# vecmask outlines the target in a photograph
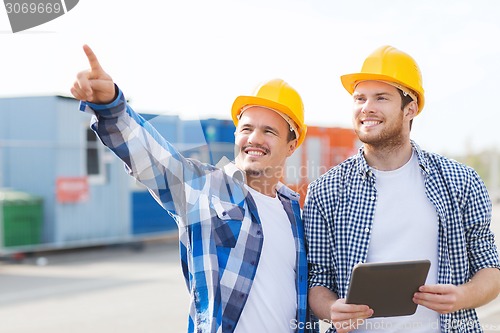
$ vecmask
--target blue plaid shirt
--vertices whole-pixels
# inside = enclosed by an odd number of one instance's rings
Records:
[[[147,122],[130,108],[119,89],[117,99],[109,104],[103,105],[81,102],[80,110],[93,113],[92,127],[103,143],[113,151],[124,162],[129,173],[148,188],[153,197],[178,222],[181,262],[183,274],[191,297],[188,327],[188,332],[233,332],[237,324],[252,286],[259,261],[264,237],[255,202],[244,186],[244,174],[232,164],[219,168],[190,159],[186,159]],[[283,185],[278,190],[278,196],[289,219],[295,241],[296,253],[296,273],[297,311],[296,318],[289,324],[299,332],[305,332],[304,328],[311,327],[306,323],[307,299],[307,264],[303,226],[301,218],[298,194]]]
[[[341,298],[345,298],[354,264],[366,261],[377,200],[377,192],[375,186],[375,176],[365,160],[362,146],[359,153],[333,168],[310,184],[303,214],[309,251],[308,255],[309,267],[309,287],[322,286],[332,290]],[[490,267],[499,268],[499,259],[492,232],[489,227],[491,219],[491,203],[485,186],[475,171],[471,168],[441,156],[423,151],[412,141],[412,146],[418,157],[419,164],[425,180],[426,195],[435,207],[439,219],[438,250],[438,283],[459,285],[465,283],[480,269]],[[475,310],[470,309],[440,316],[442,332],[482,332]]]

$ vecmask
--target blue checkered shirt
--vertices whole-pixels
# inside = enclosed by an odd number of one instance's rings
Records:
[[[92,127],[104,144],[108,147],[123,161],[128,172],[148,188],[153,197],[178,223],[182,271],[190,294],[190,308],[188,324],[188,332],[208,332],[229,333],[234,331],[251,289],[258,265],[264,237],[255,202],[244,186],[244,175],[231,162],[222,169],[184,157],[147,122],[130,108],[118,87],[118,97],[111,104],[103,105],[81,102],[79,110],[93,113]],[[278,195],[289,218],[295,242],[296,252],[296,273],[297,313],[291,325],[298,328],[295,332],[306,332],[306,327],[307,295],[307,264],[303,226],[297,194],[283,185],[278,190]]]
[[[362,146],[359,153],[330,170],[309,185],[303,216],[309,250],[308,256],[309,266],[309,287],[322,286],[332,290],[341,298],[345,298],[354,264],[366,261],[377,200],[377,192],[375,186],[375,176],[365,160]],[[491,213],[491,202],[484,184],[473,169],[439,155],[423,151],[412,141],[412,146],[418,157],[419,164],[425,180],[426,195],[435,207],[439,219],[438,250],[438,283],[459,285],[465,283],[480,269],[490,267],[499,268],[499,259],[493,235],[490,229]],[[441,328],[443,332],[482,332],[475,310],[470,309],[440,316]]]

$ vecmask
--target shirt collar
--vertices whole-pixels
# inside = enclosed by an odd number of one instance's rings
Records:
[[[246,183],[246,177],[245,172],[236,167],[234,161],[230,161],[226,156],[223,156],[220,161],[216,164],[216,167],[221,169],[230,177],[234,180],[240,182],[244,184]]]
[[[366,177],[372,177],[373,173],[364,156],[364,145],[360,147],[358,152],[357,159],[358,170],[361,176]],[[415,153],[416,153],[419,165],[426,176],[429,172],[429,162],[424,153],[421,149],[418,144],[417,144],[412,140],[410,140],[411,146]]]
[[[413,140],[411,140],[411,144],[417,156],[419,165],[425,175],[428,175],[430,170],[429,165],[429,161],[424,152]]]
[[[278,182],[277,186],[277,190],[278,194],[280,194],[288,198],[289,199],[299,201],[300,199],[300,194],[294,191],[287,186],[281,182]]]

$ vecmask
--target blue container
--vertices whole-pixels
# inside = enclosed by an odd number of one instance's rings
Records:
[[[222,157],[226,157],[230,160],[234,159],[234,138],[235,126],[231,120],[217,119],[211,118],[207,119],[186,121],[182,123],[182,133],[180,142],[185,143],[185,148],[183,152],[184,156],[195,158],[205,163],[216,164],[220,161]]]
[[[143,114],[141,114],[142,117],[154,126],[159,133],[168,141],[174,143],[179,142],[180,130],[179,124],[182,122],[178,116],[170,115]]]
[[[230,160],[234,160],[234,133],[236,129],[234,123],[230,120],[211,119],[202,120],[201,124],[205,134],[208,144],[208,149],[210,153],[210,164],[216,164],[224,157]]]
[[[145,191],[132,192],[132,229],[133,234],[147,234],[164,233],[170,231],[176,230],[177,226],[174,220],[153,198],[149,192]]]
[[[227,120],[215,119],[211,118],[209,119],[201,120],[201,125],[203,129],[206,139],[207,143],[219,143],[223,142],[228,143],[234,143],[234,138],[235,126],[231,120]]]

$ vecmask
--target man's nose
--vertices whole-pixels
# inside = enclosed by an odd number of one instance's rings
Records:
[[[262,131],[255,129],[257,130],[253,130],[251,134],[249,136],[248,141],[249,143],[258,144],[262,143],[264,140],[264,136],[262,132]]]
[[[374,101],[371,99],[366,99],[361,108],[361,112],[365,114],[370,113],[376,112],[374,110]]]

